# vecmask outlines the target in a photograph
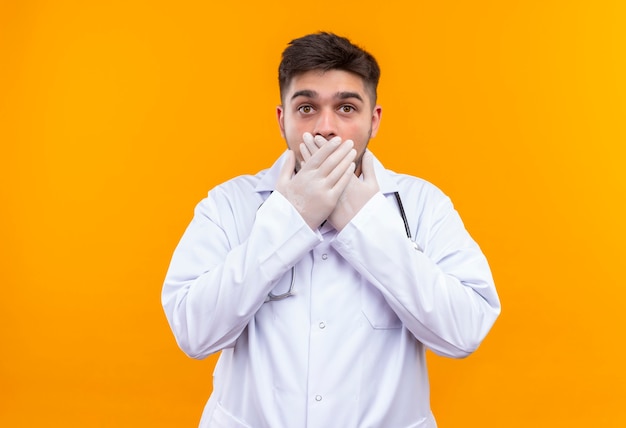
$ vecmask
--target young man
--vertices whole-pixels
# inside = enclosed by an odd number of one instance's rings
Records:
[[[323,32],[296,39],[284,50],[279,75],[282,105],[277,108],[278,124],[289,149],[269,169],[252,176],[239,176],[215,188],[198,204],[192,221],[174,253],[162,292],[163,306],[179,346],[192,358],[202,358],[222,350],[214,375],[213,390],[202,417],[200,427],[320,427],[436,427],[430,408],[425,349],[450,357],[465,357],[478,347],[500,312],[500,305],[486,259],[465,229],[449,199],[431,184],[420,179],[386,170],[367,149],[368,140],[377,134],[382,108],[375,103],[380,71],[374,57],[344,38]]]

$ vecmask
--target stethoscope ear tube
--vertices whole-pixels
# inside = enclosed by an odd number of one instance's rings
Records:
[[[402,202],[399,192],[394,192],[394,193],[400,212],[404,225],[406,234],[410,241],[412,242],[415,249],[416,250],[421,252],[422,250],[416,242],[412,238],[412,236],[405,211]]]
[[[412,237],[410,229],[408,222],[399,192],[395,191],[394,194],[403,220],[406,233],[407,237],[412,240]]]

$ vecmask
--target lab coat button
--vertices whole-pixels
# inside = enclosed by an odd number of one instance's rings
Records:
[[[320,322],[319,324],[319,328],[322,329],[326,328],[325,327],[325,323],[324,322]]]
[[[319,402],[320,401],[322,400],[322,396],[320,395],[316,395],[315,398],[315,400]]]
[[[326,254],[322,254],[322,256],[321,256],[323,260],[327,260],[328,259],[328,255]]]

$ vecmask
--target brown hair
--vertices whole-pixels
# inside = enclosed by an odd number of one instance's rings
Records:
[[[335,69],[354,73],[362,78],[372,100],[372,104],[376,103],[378,82],[380,77],[380,69],[374,57],[363,49],[351,43],[347,38],[338,36],[332,33],[320,32],[292,40],[282,54],[282,60],[279,66],[278,73],[281,100],[293,77],[301,73],[313,70],[327,71]]]

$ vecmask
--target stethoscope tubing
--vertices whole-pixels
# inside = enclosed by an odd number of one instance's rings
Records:
[[[402,202],[399,192],[394,192],[394,193],[404,225],[406,234],[409,240],[413,242],[414,248],[419,251],[419,246],[413,240],[408,221]],[[266,302],[271,301],[276,301],[281,300],[293,295],[293,290],[295,283],[295,266],[292,266],[291,271],[291,280],[289,288],[285,293],[278,294],[274,294],[270,291],[267,298],[266,297]]]

